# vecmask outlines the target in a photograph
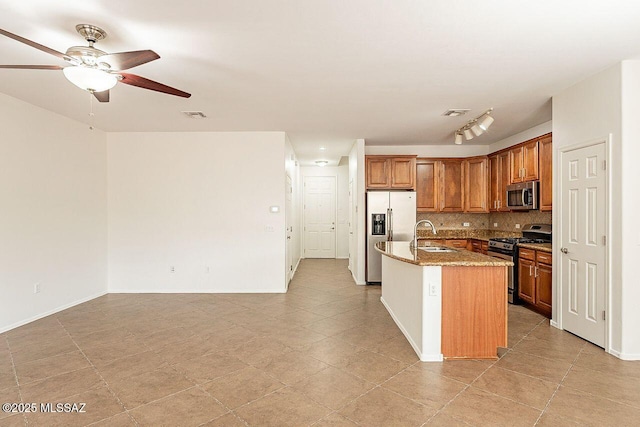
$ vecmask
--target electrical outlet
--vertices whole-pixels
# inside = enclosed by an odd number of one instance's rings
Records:
[[[470,225],[470,223],[468,222],[464,222],[462,225],[465,227],[469,227]]]
[[[432,296],[436,296],[438,295],[438,291],[437,284],[430,283],[429,286],[429,295]]]
[[[493,223],[493,227],[495,228],[498,227],[498,223]]]
[[[38,282],[34,284],[34,294],[37,294],[41,292],[41,284]]]
[[[515,228],[518,229],[520,229],[521,225],[519,224],[515,224]]]
[[[265,226],[265,231],[268,232],[273,232],[275,231],[274,226],[270,225],[266,225],[268,226]]]
[[[169,269],[170,272],[173,273],[175,272],[175,266],[170,266]]]

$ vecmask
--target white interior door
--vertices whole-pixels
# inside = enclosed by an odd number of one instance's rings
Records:
[[[305,245],[304,253],[306,258],[335,258],[336,254],[336,177],[305,177],[304,184],[304,219],[305,223],[304,227]]]
[[[293,227],[293,190],[291,177],[287,174],[286,179],[286,207],[285,205],[286,213],[286,271],[286,277],[287,287],[292,278],[293,272],[293,249],[292,245]]]
[[[353,180],[349,180],[349,200],[348,202],[349,210],[348,228],[349,232],[349,263],[348,267],[351,272],[355,274],[353,269],[354,263],[355,247],[355,243],[353,215]]]
[[[561,218],[561,265],[560,280],[562,300],[562,328],[600,346],[605,346],[606,239],[606,162],[605,142],[597,144],[561,153],[561,203],[559,207]]]

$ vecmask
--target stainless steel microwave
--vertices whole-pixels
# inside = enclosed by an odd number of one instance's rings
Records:
[[[539,181],[530,181],[532,182],[527,182],[508,185],[506,188],[506,193],[507,207],[512,210],[533,210],[538,209],[538,195]]]

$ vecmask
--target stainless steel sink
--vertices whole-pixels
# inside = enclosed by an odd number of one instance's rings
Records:
[[[449,247],[439,246],[425,246],[423,247],[418,247],[419,250],[422,250],[428,252],[440,253],[451,252],[457,252],[457,250]]]

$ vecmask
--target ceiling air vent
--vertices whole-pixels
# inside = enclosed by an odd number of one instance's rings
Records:
[[[194,119],[202,119],[207,117],[203,112],[199,111],[182,111],[182,113],[186,115],[188,117]]]
[[[471,109],[449,109],[443,113],[443,116],[452,117],[462,116],[463,115],[467,113]]]

